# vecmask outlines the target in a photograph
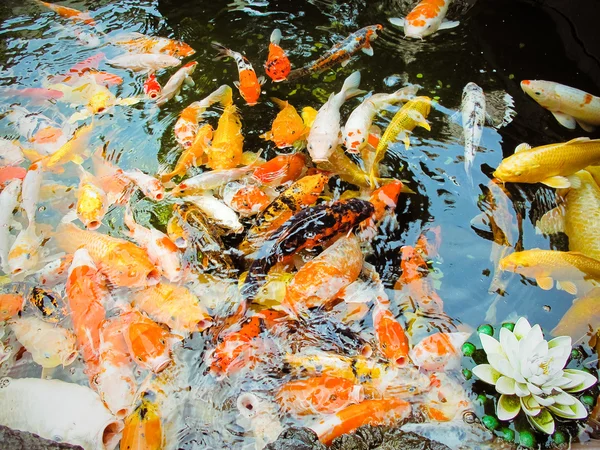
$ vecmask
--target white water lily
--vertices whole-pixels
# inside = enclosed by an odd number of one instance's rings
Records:
[[[571,337],[561,336],[546,342],[539,324],[532,327],[525,318],[519,318],[512,332],[506,328],[501,328],[499,341],[486,334],[479,334],[489,364],[481,364],[473,368],[472,373],[486,383],[492,384],[501,395],[497,403],[497,415],[500,420],[507,421],[513,419],[522,409],[532,426],[545,433],[553,434],[555,426],[553,415],[569,419],[584,419],[588,413],[583,404],[569,393],[580,392],[594,385],[597,381],[596,377],[584,371],[564,368],[571,352]]]

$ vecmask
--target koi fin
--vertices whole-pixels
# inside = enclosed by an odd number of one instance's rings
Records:
[[[539,287],[544,290],[550,290],[553,286],[553,279],[550,277],[539,277],[535,279]]]
[[[362,48],[362,52],[368,55],[369,56],[373,56],[374,52],[372,46],[368,45]]]
[[[212,47],[220,52],[220,55],[219,55],[213,59],[218,60],[225,58],[226,57],[232,57],[231,50],[219,43],[213,41],[211,44]]]
[[[190,77],[186,77],[184,81],[184,84],[190,87],[193,87],[195,84],[194,80]]]
[[[405,149],[408,150],[410,146],[410,134],[407,130],[403,131],[401,138],[405,145]]]
[[[564,211],[564,207],[559,206],[545,213],[540,220],[537,221],[535,225],[536,229],[536,234],[554,234],[560,232],[564,232],[565,228]]]
[[[563,290],[570,294],[575,295],[577,294],[578,290],[576,286],[573,282],[569,281],[563,281],[559,282],[557,281],[556,285],[558,290],[559,289]]]
[[[270,131],[269,131],[262,134],[259,137],[265,140],[267,140],[269,141],[273,139],[273,133]]]
[[[275,97],[270,97],[270,100],[277,105],[280,109],[284,109],[288,104],[288,102]]]
[[[529,144],[525,143],[521,143],[515,148],[514,152],[515,154],[523,151],[530,150],[531,148],[531,146]]]
[[[551,111],[555,118],[562,126],[567,128],[573,130],[576,128],[576,122],[574,118],[573,117],[563,113],[559,112]]]
[[[364,93],[365,91],[358,89],[360,82],[361,78],[360,71],[355,71],[348,77],[346,79],[343,84],[340,94],[342,94],[346,100],[350,98]]]
[[[457,27],[460,23],[459,21],[446,21],[442,22],[438,29],[439,30],[449,29]]]
[[[553,188],[558,188],[556,189],[563,188],[567,188],[571,187],[571,185],[569,181],[566,177],[560,176],[553,176],[541,181],[541,183]]]
[[[581,143],[586,141],[590,141],[590,138],[588,137],[577,137],[579,138],[575,138],[567,142],[565,145],[568,145],[576,143]]]
[[[341,63],[341,67],[343,67],[343,68],[347,66],[350,63],[351,59],[352,58],[348,59],[344,61]]]
[[[411,117],[411,119],[415,121],[417,125],[421,127],[426,129],[427,131],[431,131],[431,128],[429,124],[426,120],[422,113],[413,110],[409,113]]]
[[[77,112],[71,115],[68,120],[68,123],[74,123],[80,121],[86,120],[88,118],[92,115],[88,110],[81,112]]]
[[[280,30],[281,29],[274,29],[270,37],[270,42],[274,44],[279,45],[280,42],[282,38],[282,34]]]
[[[396,26],[403,28],[405,24],[405,19],[403,18],[390,18],[388,19],[390,23]]]
[[[127,106],[134,105],[140,102],[141,100],[140,98],[132,97],[127,97],[129,98],[119,99],[118,99],[116,103],[119,105],[123,105]]]
[[[39,161],[45,157],[45,155],[43,155],[32,149],[26,149],[22,147],[21,148],[21,149],[25,157],[33,163]]]
[[[584,131],[591,133],[595,131],[597,127],[586,123],[578,120],[576,121]]]
[[[267,80],[266,79],[264,76],[260,76],[259,78],[258,76],[258,81],[261,86],[265,84]]]
[[[234,81],[233,83],[236,88],[239,89],[240,89],[240,82],[238,81]]]

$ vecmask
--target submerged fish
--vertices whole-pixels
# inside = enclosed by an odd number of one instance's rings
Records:
[[[600,98],[575,88],[549,81],[537,80],[525,80],[521,82],[521,89],[526,93],[543,107],[551,112],[557,121],[563,126],[569,129],[575,129],[578,123],[586,132],[593,132],[600,123]]]
[[[194,83],[191,76],[193,74],[198,63],[194,61],[188,63],[178,70],[167,82],[162,88],[160,94],[156,100],[156,104],[160,106],[164,105],[170,99],[178,95],[184,83],[188,85],[193,86]]]
[[[236,106],[232,104],[226,106],[218,122],[217,128],[214,132],[211,144],[206,151],[207,160],[206,165],[212,169],[231,169],[239,165],[242,159],[244,137],[242,133],[242,126],[240,114]]]
[[[526,144],[522,144],[517,147],[514,154],[504,159],[492,175],[504,182],[527,183],[541,183],[554,188],[569,188],[572,184],[567,177],[590,165],[600,163],[600,139],[592,140],[582,137],[563,143],[551,144],[532,148]]]
[[[157,81],[155,73],[150,73],[147,79],[144,83],[144,92],[148,98],[154,100],[158,98],[161,94],[162,88],[158,81]]]
[[[266,74],[275,82],[280,82],[286,79],[291,70],[291,64],[284,50],[279,46],[282,36],[280,29],[275,29],[272,33],[270,37],[269,52],[267,60],[264,66]]]
[[[196,51],[184,42],[163,37],[149,36],[135,32],[129,32],[117,36],[113,41],[114,44],[125,47],[132,52],[144,53],[163,54],[180,58],[184,58],[194,54]]]
[[[286,155],[279,155],[260,165],[253,171],[253,177],[262,183],[271,186],[280,186],[290,181],[295,181],[300,175],[305,166],[306,159],[303,153],[293,153]]]
[[[164,183],[170,182],[173,177],[185,175],[189,168],[201,165],[205,153],[208,148],[213,137],[213,127],[209,124],[204,124],[196,133],[195,137],[190,146],[184,146],[184,150],[180,156],[172,172],[167,173],[160,175],[160,180]]]
[[[582,297],[575,299],[569,308],[552,331],[552,335],[557,336],[570,336],[573,342],[576,343],[592,330],[597,330],[600,325],[600,312],[597,306],[600,299],[600,288],[595,288]]]
[[[347,64],[354,54],[361,50],[369,56],[373,56],[373,49],[370,42],[377,38],[377,33],[383,29],[382,25],[377,24],[365,27],[351,34],[343,40],[332,47],[317,60],[303,67],[291,71],[288,76],[288,80],[299,78],[314,73],[318,73],[340,63],[344,66]]]
[[[409,346],[408,339],[403,327],[386,306],[378,302],[373,311],[373,326],[377,340],[378,349],[382,355],[393,364],[400,366],[405,366],[408,360]]]
[[[389,18],[390,22],[395,25],[404,28],[405,37],[417,38],[421,39],[432,34],[439,30],[455,28],[459,25],[458,21],[444,21],[451,0],[421,0],[404,19],[398,18]]]
[[[144,393],[141,399],[133,411],[125,418],[124,423],[123,436],[120,443],[121,448],[125,450],[161,450],[165,448],[165,441],[159,406],[154,400],[155,396],[150,393]]]
[[[108,64],[115,67],[131,70],[135,72],[145,72],[147,73],[171,67],[178,67],[182,62],[177,58],[163,54],[141,53],[143,54],[129,54],[121,55],[107,61]]]
[[[234,85],[239,89],[241,95],[249,106],[253,106],[257,103],[261,93],[261,85],[265,82],[264,77],[257,78],[256,74],[251,64],[247,58],[240,53],[231,50],[216,42],[212,42],[212,46],[219,51],[223,55],[220,57],[232,57],[235,61],[237,65],[239,76],[239,81],[234,81]]]
[[[70,19],[74,21],[78,21],[82,22],[87,25],[94,26],[96,25],[96,23],[87,12],[83,12],[75,9],[59,5],[38,0],[39,3],[45,6],[58,14],[63,17]]]
[[[469,338],[470,334],[461,332],[449,333],[437,332],[423,339],[412,348],[409,355],[414,364],[422,369],[433,371],[448,371],[459,368],[462,355],[461,348],[464,343]]]
[[[485,121],[485,115],[486,105],[485,96],[482,89],[474,83],[470,81],[463,90],[461,108],[463,129],[465,141],[464,161],[466,173],[472,183],[471,169],[481,137]]]

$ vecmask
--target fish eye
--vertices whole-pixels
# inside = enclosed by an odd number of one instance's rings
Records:
[[[541,95],[541,92],[537,91],[536,93],[535,91],[535,95],[539,95],[537,96]]]
[[[513,174],[516,176],[521,176],[522,174],[522,172],[521,171],[517,171]]]
[[[330,144],[329,147],[330,150],[332,148],[332,144]]]

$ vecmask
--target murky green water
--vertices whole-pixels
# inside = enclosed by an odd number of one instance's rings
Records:
[[[389,176],[405,180],[415,194],[403,196],[394,219],[383,223],[367,261],[374,265],[388,289],[392,289],[400,273],[400,250],[403,245],[414,245],[422,230],[440,226],[442,243],[434,265],[444,309],[454,325],[469,331],[488,320],[495,326],[523,315],[550,331],[574,299],[569,293],[556,290],[544,291],[518,275],[502,274],[502,293],[489,291],[495,268],[490,259],[493,241],[488,228],[470,224],[486,208],[482,201],[494,167],[521,142],[537,145],[570,140],[577,135],[557,125],[552,117],[536,105],[518,88],[521,79],[548,79],[567,83],[576,78],[580,89],[598,92],[556,43],[548,22],[540,20],[538,28],[529,21],[537,13],[526,6],[518,13],[497,10],[490,2],[482,2],[461,17],[462,26],[421,42],[403,39],[402,31],[388,24],[387,17],[404,15],[408,9],[396,9],[380,2],[338,4],[315,0],[311,2],[271,1],[186,1],[158,4],[154,1],[110,1],[69,2],[67,6],[90,11],[107,37],[125,31],[182,39],[197,51],[190,59],[200,63],[194,75],[195,87],[182,90],[180,101],[172,100],[159,110],[152,102],[117,107],[96,119],[95,146],[105,145],[110,159],[126,170],[137,168],[152,175],[175,162],[179,153],[172,129],[181,110],[192,101],[201,99],[222,84],[231,84],[239,78],[233,61],[214,61],[215,51],[209,44],[214,40],[246,55],[261,75],[271,31],[277,26],[283,33],[282,45],[295,67],[316,58],[320,52],[362,26],[380,23],[386,28],[374,45],[375,56],[357,55],[349,65],[295,82],[265,85],[259,105],[246,107],[236,90],[233,95],[242,115],[245,151],[264,151],[263,157],[274,157],[278,150],[258,137],[269,129],[278,108],[267,100],[272,95],[289,101],[299,109],[308,105],[318,109],[332,91],[338,91],[346,77],[356,70],[362,71],[361,89],[374,92],[390,92],[407,82],[422,85],[420,94],[434,97],[440,104],[430,113],[431,133],[418,128],[407,151],[401,142],[391,145],[384,162]],[[4,1],[0,7],[0,87],[40,87],[48,76],[65,72],[74,64],[102,50],[109,59],[123,52],[111,45],[85,46],[74,36],[72,24],[33,2]],[[279,368],[273,366],[270,372],[245,374],[215,384],[201,358],[205,338],[196,336],[186,344],[193,398],[177,415],[180,443],[183,448],[240,448],[251,443],[236,423],[235,398],[241,390],[258,390],[264,394],[278,385]],[[485,127],[473,171],[473,186],[464,173],[462,129],[451,115],[459,109],[462,89],[471,80],[488,92],[505,90],[514,97],[517,115],[512,124],[502,130]],[[508,186],[513,202],[509,204],[513,247],[566,249],[566,240],[535,234],[534,221],[553,205],[552,196],[545,188]],[[141,96],[144,78],[127,71],[100,66],[124,78],[123,84],[111,90],[119,97]],[[157,206],[144,199],[136,205],[138,221],[160,225]],[[122,237],[122,208],[113,208],[99,231]],[[28,106],[58,121],[75,111],[62,101],[50,106]],[[51,204],[45,206],[37,220],[55,223],[57,215]],[[6,119],[0,121],[0,136],[20,138]],[[359,101],[353,98],[342,107],[343,121]],[[329,186],[338,196],[347,186],[334,179]],[[7,111],[15,98],[1,100],[0,109]],[[331,347],[348,345],[329,334]],[[163,86],[171,72],[161,71],[158,77]],[[456,7],[450,14],[465,13],[469,8]],[[25,373],[36,377],[36,370],[29,368]],[[287,348],[280,335],[277,345]],[[235,246],[239,241],[231,238],[227,243]],[[522,218],[522,229],[518,229],[517,217]],[[295,423],[288,418],[283,425]]]

